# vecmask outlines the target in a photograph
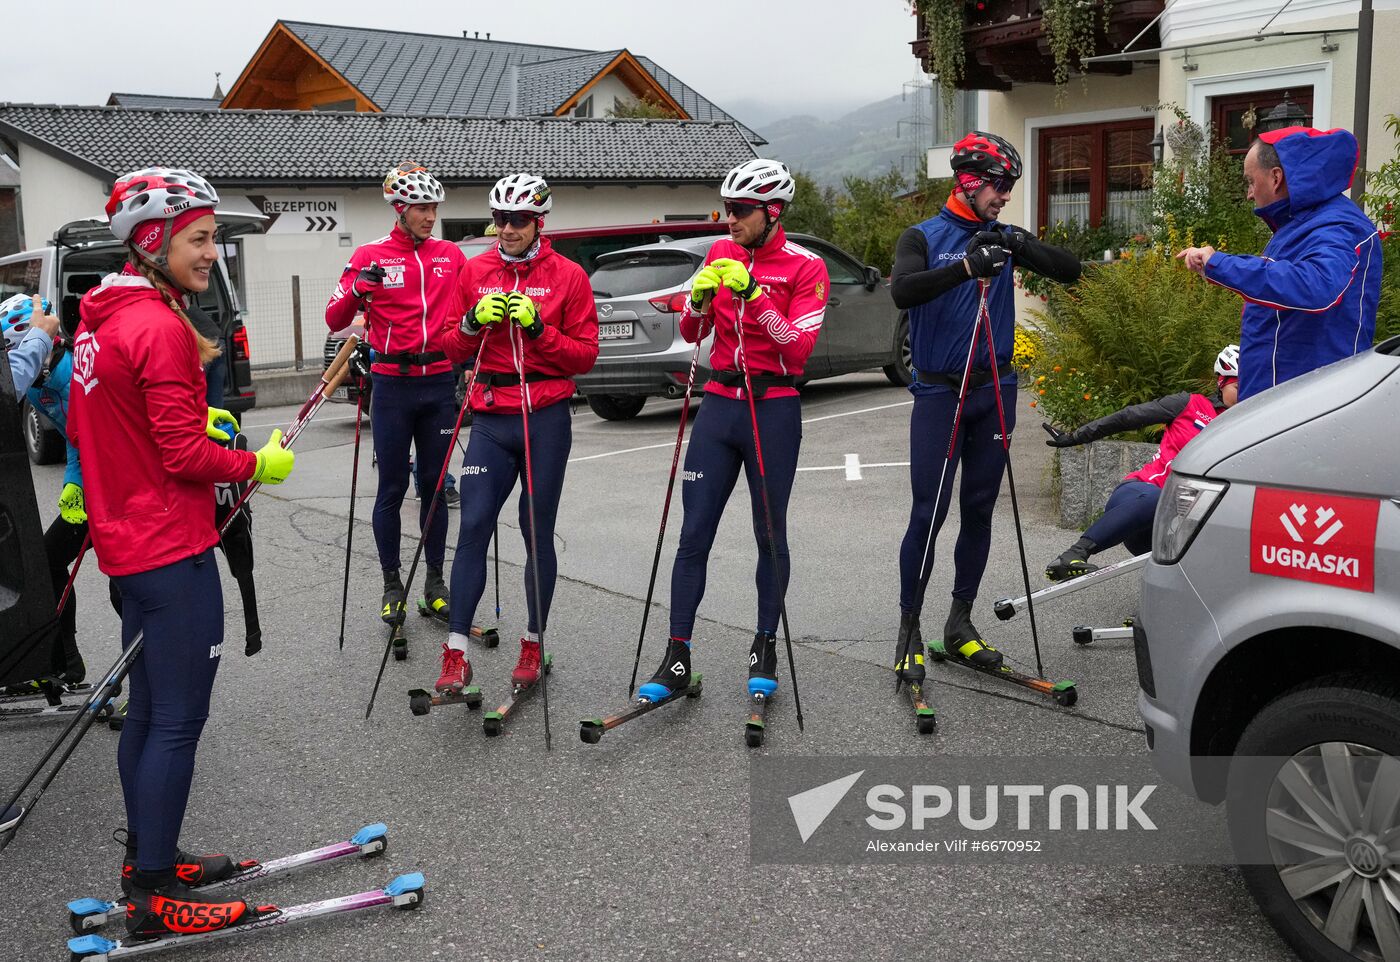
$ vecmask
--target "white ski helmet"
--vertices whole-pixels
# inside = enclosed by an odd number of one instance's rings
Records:
[[[205,179],[187,170],[175,168],[150,167],[127,174],[116,181],[105,208],[112,232],[120,242],[129,242],[138,225],[153,220],[169,222],[176,216],[192,209],[214,209],[219,199],[217,193]]]
[[[1239,377],[1239,346],[1235,344],[1230,344],[1219,353],[1215,362],[1214,369],[1216,374],[1221,377]]]
[[[794,181],[787,166],[776,160],[757,158],[733,168],[726,176],[721,187],[721,196],[727,200],[746,200],[768,203],[780,202],[784,204],[791,202],[795,192]]]
[[[17,293],[0,304],[0,335],[3,339],[4,350],[8,351],[18,346],[30,329],[33,312],[33,297],[25,293]],[[40,309],[47,314],[51,309],[48,300],[44,299]]]
[[[526,211],[542,216],[552,210],[552,197],[550,188],[543,178],[527,173],[519,173],[504,177],[497,181],[490,193],[489,205],[492,210],[505,211]]]
[[[404,161],[393,168],[386,174],[383,184],[383,193],[385,201],[390,204],[416,205],[442,203],[445,199],[445,192],[441,184],[420,164],[410,161]]]

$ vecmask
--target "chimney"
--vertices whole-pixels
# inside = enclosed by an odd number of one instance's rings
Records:
[[[491,33],[488,31],[486,34],[486,39],[489,41],[491,38]]]
[[[462,29],[462,37],[465,39],[469,38],[468,37],[468,31],[464,29],[463,31]]]

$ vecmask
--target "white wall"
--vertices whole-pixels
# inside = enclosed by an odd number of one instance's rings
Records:
[[[68,222],[102,215],[110,190],[109,184],[74,167],[45,151],[20,142],[18,150],[21,173],[20,197],[24,230],[23,244],[25,249],[42,247],[51,240],[55,231]]]
[[[584,99],[592,96],[593,106],[591,117],[603,119],[614,106],[615,98],[625,104],[636,99],[626,85],[614,75],[610,74],[600,80],[585,94]]]

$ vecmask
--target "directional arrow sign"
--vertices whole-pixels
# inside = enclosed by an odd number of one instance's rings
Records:
[[[315,216],[305,216],[306,225],[305,232],[326,232],[335,231],[338,222],[333,217]]]
[[[278,195],[248,195],[248,200],[269,218],[266,233],[271,234],[296,233],[323,233],[336,232],[344,221],[344,199],[338,196],[317,195],[309,193]]]

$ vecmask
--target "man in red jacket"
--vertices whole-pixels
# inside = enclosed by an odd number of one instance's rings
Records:
[[[519,523],[527,553],[524,581],[528,605],[528,629],[512,679],[520,687],[536,683],[542,670],[540,636],[546,624],[556,577],[554,525],[571,443],[569,400],[576,390],[572,377],[590,371],[598,355],[597,317],[591,287],[583,268],[555,252],[542,234],[544,217],[552,208],[551,190],[542,178],[522,172],[500,179],[490,193],[490,207],[499,238],[496,247],[467,261],[458,283],[460,325],[454,317],[443,329],[443,343],[450,359],[462,363],[480,354],[480,367],[469,401],[474,417],[459,484],[461,496],[460,534],[453,566],[449,640],[444,645],[438,691],[459,691],[470,682],[472,671],[466,656],[468,636],[476,607],[485,588],[487,549],[498,515],[519,477],[521,484]],[[526,446],[522,406],[529,419],[529,440],[537,531],[532,539],[526,487]],[[536,597],[536,565],[541,597]]]
[[[443,187],[421,165],[407,161],[387,172],[382,193],[397,215],[390,234],[355,250],[325,311],[330,330],[341,331],[362,311],[365,317],[365,343],[373,350],[371,412],[379,481],[372,524],[385,582],[381,616],[387,624],[402,623],[407,596],[400,577],[400,513],[409,482],[411,444],[423,469],[420,482],[420,530],[426,523],[434,491],[429,490],[450,452],[455,414],[455,376],[442,344],[442,333],[454,310],[458,275],[466,260],[456,244],[432,237],[438,205],[445,197]],[[440,503],[425,538],[425,600],[431,612],[442,618],[448,611],[448,596],[443,577],[447,514],[441,491],[435,494]]]

